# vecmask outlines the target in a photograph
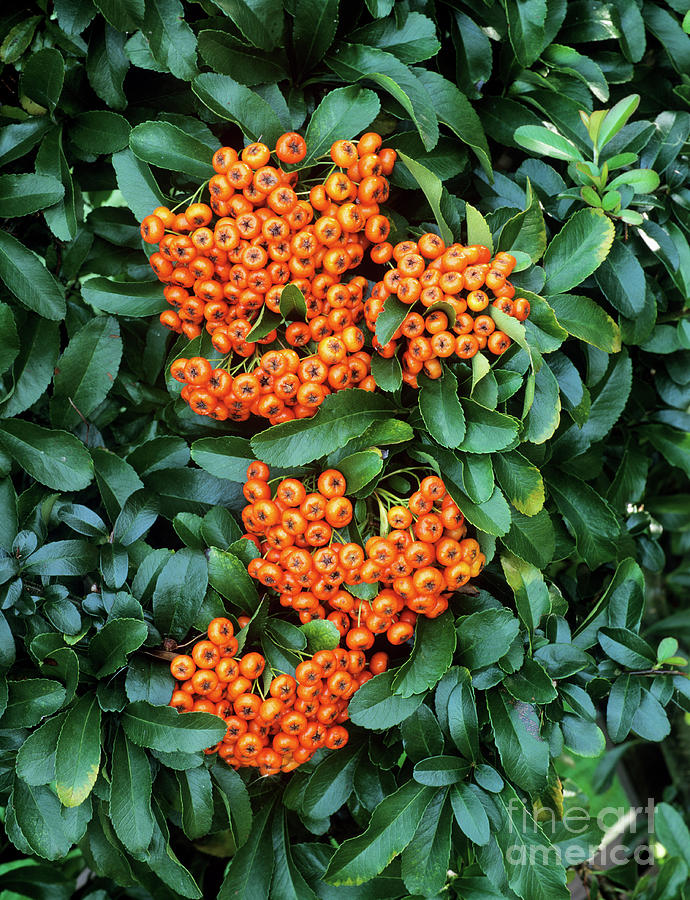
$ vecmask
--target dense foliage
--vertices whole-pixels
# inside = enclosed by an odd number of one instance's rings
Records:
[[[679,898],[688,874],[690,835],[680,813],[685,785],[670,785],[656,816],[656,838],[666,851],[658,877],[640,877],[634,861],[597,880],[585,864],[602,836],[595,820],[578,835],[564,825],[563,754],[599,758],[608,737],[619,746],[609,764],[682,734],[690,697],[681,645],[690,643],[690,619],[683,603],[690,577],[690,344],[689,37],[686,1],[509,0],[471,4],[421,0],[198,0],[42,0],[7,12],[0,25],[2,75],[0,209],[0,469],[0,796],[7,839],[0,864],[0,889],[32,897],[433,898],[566,898],[574,870],[586,876],[591,897]],[[311,418],[278,423],[213,421],[193,415],[168,367],[179,356],[213,356],[209,340],[174,336],[157,321],[167,304],[144,253],[138,222],[160,204],[185,204],[214,173],[208,161],[217,148],[299,131],[317,158],[335,141],[373,129],[399,154],[385,208],[396,241],[428,232],[516,256],[512,282],[532,311],[524,322],[490,311],[513,345],[500,356],[447,361],[442,378],[404,382],[397,358],[374,359],[378,390],[333,392]],[[331,466],[347,472],[358,525],[372,524],[383,492],[403,498],[416,488],[416,471],[441,475],[487,559],[485,572],[454,596],[446,613],[418,622],[413,642],[395,648],[390,669],[365,682],[350,703],[349,743],[335,753],[322,750],[296,772],[260,778],[202,753],[226,731],[218,716],[172,710],[169,662],[178,646],[195,641],[215,616],[251,614],[243,639],[287,668],[312,646],[246,574],[249,554],[240,523],[247,465],[258,457],[276,474],[308,478]],[[374,326],[383,345],[407,312],[389,303]],[[363,275],[380,279],[378,268],[365,261]],[[535,861],[515,861],[516,844]]]

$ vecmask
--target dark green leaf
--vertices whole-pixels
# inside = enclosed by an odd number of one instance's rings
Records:
[[[450,793],[450,800],[456,821],[461,830],[472,842],[481,846],[487,844],[490,836],[489,821],[483,806],[477,794],[479,789],[473,786],[460,783],[452,786]]]
[[[458,619],[457,632],[457,641],[459,658],[462,664],[472,671],[485,667],[494,663],[507,653],[519,630],[519,622],[508,609],[485,609]]]
[[[62,726],[57,744],[55,767],[57,795],[64,807],[78,807],[89,795],[95,783],[100,768],[101,746],[101,711],[94,694],[86,694],[69,710]]]
[[[111,674],[126,665],[128,655],[140,647],[148,637],[148,630],[144,622],[131,618],[118,618],[110,621],[92,638],[89,647],[89,653],[96,669],[96,674],[100,677]]]
[[[356,389],[338,391],[328,396],[313,418],[286,422],[260,432],[251,439],[251,446],[257,456],[272,466],[302,465],[341,447],[349,440],[360,435],[375,421],[389,417],[393,409],[389,400],[376,393],[364,393]]]
[[[112,387],[118,372],[123,349],[118,323],[113,317],[97,317],[90,320],[74,335],[58,361],[54,382],[53,399],[51,405],[51,419],[55,425],[73,427],[88,417],[103,401]]]
[[[599,267],[610,251],[616,233],[612,223],[600,210],[584,209],[574,214],[550,243],[544,255],[544,266],[546,274],[546,291],[550,294],[556,294],[567,291],[579,284]]]
[[[210,110],[222,118],[236,123],[250,140],[262,140],[273,145],[285,129],[278,116],[266,100],[256,92],[237,82],[231,77],[212,73],[203,73],[195,78],[192,84],[193,91]],[[186,165],[189,174],[196,174],[191,169],[193,165],[190,160]],[[146,156],[141,156],[151,163],[156,161]],[[142,155],[133,144],[134,153]],[[205,159],[209,156],[206,150],[201,158]]]
[[[412,839],[424,812],[434,796],[434,790],[411,781],[403,785],[394,793],[383,800],[377,807],[367,828],[363,833],[344,842],[332,856],[325,877],[329,883],[338,885],[361,884],[383,871],[390,861],[408,845]]]
[[[197,138],[190,135],[171,123],[149,121],[136,126],[131,132],[129,139],[131,150],[139,159],[162,168],[186,174],[200,181],[208,179],[214,173],[209,160],[210,155],[207,146]]]
[[[388,671],[373,678],[362,686],[350,702],[348,710],[353,723],[365,728],[379,730],[391,727],[402,722],[418,708],[424,698],[424,694],[418,694],[405,698],[393,692],[393,681],[396,676],[396,671]]]
[[[4,230],[0,235],[0,278],[11,292],[29,309],[48,319],[63,320],[66,309],[63,288],[47,269],[39,257]]]
[[[415,630],[415,640],[411,654],[401,667],[396,670],[392,686],[395,693],[407,698],[420,694],[424,691],[433,688],[451,665],[456,644],[456,635],[451,612],[447,611],[439,617],[434,619],[420,617]]]
[[[487,694],[487,704],[497,747],[503,767],[509,778],[526,791],[537,791],[546,785],[549,760],[549,746],[540,736],[539,720],[533,706],[513,699],[502,690],[493,690]]]
[[[153,597],[153,609],[156,625],[163,633],[171,635],[179,641],[183,640],[197,615],[206,592],[209,580],[209,571],[206,560],[201,552],[185,548],[176,552],[166,563],[158,577]]]
[[[69,134],[71,140],[81,149],[88,153],[97,155],[116,152],[126,147],[130,136],[130,125],[124,117],[114,112],[101,110],[82,113],[75,117],[71,124]]]
[[[305,138],[308,148],[305,164],[327,153],[335,140],[352,138],[360,132],[365,130],[378,114],[380,107],[379,100],[373,91],[352,85],[329,91],[319,104],[310,119]]]
[[[465,418],[462,406],[458,398],[457,379],[450,369],[444,368],[442,376],[437,379],[432,379],[420,374],[419,408],[427,428],[432,437],[443,446],[453,448],[461,445],[466,436]]]
[[[0,175],[0,215],[5,218],[25,216],[58,203],[64,195],[64,187],[53,175],[35,174],[23,174],[19,175]]]
[[[225,735],[226,727],[223,720],[208,713],[198,712],[190,712],[182,714],[168,706],[154,706],[144,701],[138,701],[128,705],[122,715],[122,725],[128,738],[140,746],[165,752],[178,751],[190,753],[215,745]]]

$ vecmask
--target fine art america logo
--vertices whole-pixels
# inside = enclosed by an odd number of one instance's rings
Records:
[[[596,856],[596,864],[602,868],[622,865],[632,858],[640,866],[653,865],[655,860],[650,838],[654,832],[654,800],[649,798],[646,807],[604,807],[594,816],[582,807],[573,806],[565,811],[560,819],[553,810],[546,808],[540,810],[538,823],[517,798],[511,798],[508,808],[509,818],[514,824],[516,832],[521,835],[533,834],[537,840],[518,839],[508,849],[506,855],[507,862],[513,865],[576,866]]]

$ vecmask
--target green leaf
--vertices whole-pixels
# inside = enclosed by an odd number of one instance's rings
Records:
[[[13,364],[19,352],[20,346],[14,314],[9,306],[0,302],[0,338],[2,342],[0,345],[0,373],[6,372]]]
[[[95,668],[97,677],[101,677],[111,674],[127,664],[128,655],[138,649],[144,642],[149,634],[145,623],[133,618],[118,618],[107,622],[97,634],[92,637],[89,647],[89,653]]]
[[[36,157],[35,166],[38,175],[56,178],[63,188],[63,198],[45,210],[43,214],[47,225],[59,240],[72,241],[77,233],[77,221],[76,198],[73,180],[68,163],[63,150],[62,129],[56,128],[49,132],[43,140]]]
[[[529,125],[521,125],[514,133],[514,139],[519,145],[531,152],[570,162],[583,161],[582,155],[574,143],[557,132],[543,126]]]
[[[457,624],[457,643],[458,657],[462,665],[471,671],[483,668],[496,662],[507,653],[519,630],[519,622],[508,609],[484,609],[460,618]]]
[[[254,46],[267,51],[271,51],[279,45],[283,27],[283,3],[279,0],[214,0],[215,4],[229,17],[248,41]]]
[[[534,192],[528,178],[526,192],[526,206],[524,210],[507,221],[501,230],[498,246],[498,250],[526,253],[534,264],[542,257],[546,247],[547,240],[544,219],[538,196]]]
[[[456,635],[451,611],[447,611],[436,619],[421,617],[416,625],[414,645],[409,658],[396,670],[392,685],[393,691],[403,697],[408,698],[434,687],[452,663],[456,642]]]
[[[540,737],[539,722],[534,706],[519,701],[515,701],[503,690],[492,690],[486,694],[487,705],[497,747],[505,773],[515,784],[527,791],[538,791],[546,785],[549,762],[549,745]]]
[[[452,130],[457,138],[472,149],[489,181],[493,181],[493,173],[489,148],[481,121],[475,110],[463,93],[450,81],[431,69],[417,68],[413,71],[431,99],[438,120]]]
[[[608,256],[597,270],[595,277],[597,283],[610,303],[623,315],[633,319],[641,313],[645,305],[646,285],[644,272],[637,258],[623,241],[615,241]]]
[[[113,317],[97,317],[89,320],[72,338],[58,361],[54,382],[54,390],[51,405],[51,419],[54,424],[72,428],[91,415],[103,401],[112,387],[118,372],[123,349],[118,322]]]
[[[164,203],[164,198],[147,164],[136,157],[131,149],[124,149],[112,155],[112,164],[115,171],[118,187],[136,218],[141,220],[158,206]],[[106,306],[102,306],[103,311],[119,312],[119,309],[112,310]],[[92,281],[82,286],[82,292],[87,286],[95,288]],[[127,311],[128,316],[134,314]]]
[[[512,786],[506,784],[500,793],[494,795],[495,804],[502,820],[500,826],[492,829],[500,848],[509,885],[518,896],[532,900],[569,900],[571,895],[566,885],[566,872],[558,856],[555,862],[553,846],[537,821],[533,819],[531,814]]]
[[[349,440],[362,434],[374,421],[390,417],[393,407],[389,400],[379,394],[365,392],[355,389],[348,389],[329,395],[313,418],[285,422],[260,432],[251,439],[251,446],[258,458],[273,466],[303,465],[342,446]]]
[[[0,215],[4,218],[25,216],[58,203],[64,195],[64,187],[53,175],[32,174],[22,174],[18,175],[0,175]]]
[[[130,701],[145,700],[154,705],[165,705],[170,701],[173,688],[173,680],[168,666],[164,662],[143,657],[134,657],[129,663],[127,670],[125,686],[127,697]]]
[[[97,549],[95,545],[83,540],[62,540],[45,544],[29,556],[24,565],[25,569],[33,574],[45,577],[52,576],[73,576],[84,575],[96,567]]]
[[[218,900],[232,900],[239,896],[251,900],[264,900],[268,897],[275,863],[274,862],[270,820],[274,809],[274,801],[269,801],[262,805],[255,816],[250,833],[246,841],[233,856],[226,870],[224,879],[218,895]]]
[[[553,308],[559,323],[568,333],[609,353],[618,352],[621,347],[621,335],[619,327],[609,315],[589,297],[565,293],[547,297],[548,304]]]
[[[584,209],[574,214],[551,241],[544,255],[544,265],[546,276],[546,293],[555,294],[567,291],[579,284],[599,267],[610,251],[615,234],[613,223],[600,210]]]
[[[332,815],[346,803],[352,792],[354,771],[361,755],[361,747],[350,744],[339,752],[330,754],[317,765],[309,777],[304,790],[302,802],[302,811],[309,817],[316,820],[326,818]]]
[[[487,408],[473,400],[463,398],[462,404],[466,420],[466,432],[463,440],[457,449],[470,453],[493,453],[507,448],[516,440],[518,431],[518,421],[512,417]]]
[[[606,102],[609,98],[609,88],[605,77],[599,65],[590,58],[581,54],[572,48],[556,43],[551,43],[542,54],[541,58],[550,67],[563,74],[572,76],[583,82],[599,101]]]
[[[558,383],[547,362],[543,361],[541,368],[536,373],[534,387],[534,399],[524,420],[524,439],[535,444],[542,444],[554,435],[560,421],[561,403]]]
[[[256,92],[237,82],[229,76],[212,73],[203,73],[195,78],[192,84],[192,90],[201,101],[214,113],[222,118],[236,123],[250,140],[262,140],[273,146],[285,129],[278,116],[266,100]],[[201,159],[206,160],[209,155],[206,149]],[[189,161],[186,166],[191,169],[193,165]],[[133,146],[134,151],[139,155],[137,149]],[[196,174],[189,170],[187,174]],[[149,163],[155,161],[148,158]]]
[[[333,41],[338,23],[338,0],[301,0],[296,5],[292,34],[295,57],[299,64],[299,72],[306,72],[313,68],[323,57]]]
[[[415,763],[428,757],[442,754],[444,747],[444,739],[438,721],[429,707],[423,704],[418,707],[414,715],[406,719],[401,725],[401,734],[405,751],[409,758]]]
[[[214,72],[232,77],[237,82],[250,86],[261,84],[272,84],[283,80],[288,76],[285,67],[286,60],[277,53],[263,53],[252,47],[245,44],[229,33],[218,30],[201,30],[198,35],[198,49],[202,57]]]
[[[411,841],[425,810],[434,796],[434,789],[409,781],[382,801],[375,809],[368,827],[363,833],[344,842],[332,856],[325,876],[327,883],[338,885],[360,884],[379,874]]]
[[[195,620],[204,598],[209,581],[209,568],[202,552],[184,548],[175,553],[165,564],[157,579],[153,597],[153,612],[156,625],[162,632],[182,641]]]
[[[134,31],[143,19],[145,10],[145,0],[92,0],[109,23],[118,31]]]
[[[503,685],[515,699],[529,703],[548,703],[557,698],[558,694],[551,678],[544,667],[533,659],[527,658],[519,671],[504,678]],[[592,702],[587,694],[580,687],[568,685],[561,685],[562,690],[566,699],[571,703],[572,688],[576,688],[581,693],[583,702],[588,704],[586,713],[596,715]],[[583,712],[583,704],[577,704],[578,712]]]
[[[155,121],[147,121],[132,129],[129,139],[131,150],[141,160],[161,168],[183,173],[196,180],[205,181],[213,175],[214,171],[209,160],[210,154],[206,144],[169,122]]]
[[[427,59],[435,55],[441,47],[436,35],[436,26],[431,19],[416,12],[410,12],[402,23],[396,19],[384,19],[362,26],[350,35],[353,41],[382,49],[392,53],[406,64],[413,64]]]
[[[233,436],[203,438],[193,442],[191,449],[191,456],[195,463],[214,476],[242,483],[246,478],[247,467],[254,457],[247,439]]]
[[[640,100],[640,96],[636,94],[632,94],[617,102],[607,113],[599,129],[597,137],[597,145],[602,148],[622,129],[630,117],[638,107]]]
[[[82,287],[82,295],[86,301],[98,310],[115,314],[136,317],[149,317],[157,314],[168,308],[159,283],[143,282],[117,282],[106,278],[96,277],[85,282]]]
[[[321,650],[331,650],[338,646],[340,642],[340,635],[334,623],[327,620],[315,619],[300,626],[299,631],[306,637],[306,646],[309,653],[313,654]]]
[[[281,315],[287,320],[293,318],[300,320],[305,319],[307,315],[307,309],[305,297],[297,285],[289,283],[282,289],[280,297],[279,306]]]
[[[432,99],[419,78],[392,54],[375,48],[359,44],[341,43],[326,61],[327,65],[343,80],[348,82],[366,79],[375,83],[403,106],[414,123],[427,150],[433,149],[439,139],[438,122]],[[309,144],[309,130],[306,140]]]
[[[547,18],[547,7],[546,0],[504,0],[508,29],[509,38],[517,59],[524,68],[533,64],[542,51],[545,34],[545,25]]]
[[[380,473],[383,467],[383,458],[381,452],[377,449],[357,451],[338,461],[338,468],[346,478],[348,496],[355,494],[367,485]]]
[[[455,819],[461,831],[475,844],[482,846],[488,844],[490,836],[489,821],[478,795],[479,789],[474,786],[463,784],[456,784],[451,788],[450,799]]]
[[[0,445],[15,459],[17,463],[39,482],[57,490],[79,490],[85,487],[91,482],[93,475],[91,459],[83,444],[75,437],[67,432],[48,429],[29,422],[18,420],[3,420],[0,424]]]
[[[7,705],[1,720],[3,728],[27,728],[36,725],[44,717],[49,716],[61,708],[65,700],[66,694],[65,689],[59,682],[45,678],[28,678],[21,680],[11,680],[7,681],[8,693]]]
[[[124,117],[114,112],[101,110],[81,113],[72,120],[69,133],[70,139],[81,149],[88,153],[97,155],[111,153],[121,150],[126,147],[130,136],[130,125]]]
[[[93,461],[97,483],[105,507],[111,520],[115,520],[130,495],[144,487],[136,472],[129,463],[119,457],[114,453],[103,448],[95,448],[92,452]]]
[[[184,771],[178,771],[176,775],[179,785],[182,810],[182,821],[183,829],[187,837],[193,840],[199,838],[208,833],[211,827],[213,812],[213,798],[211,777],[207,767],[200,766]]]
[[[400,326],[409,312],[410,307],[398,299],[396,295],[391,294],[384,301],[383,307],[376,321],[376,336],[378,341],[382,344],[387,344]]]
[[[213,746],[222,739],[226,731],[225,723],[219,718],[208,713],[198,712],[181,713],[169,706],[154,706],[144,701],[137,701],[128,705],[122,714],[122,726],[128,738],[137,745],[165,752],[173,752],[178,751],[192,753]]]
[[[532,634],[538,626],[542,618],[550,611],[549,591],[538,568],[529,564],[514,556],[505,553],[501,558],[501,563],[507,582],[513,591],[518,615],[521,620]]]
[[[100,728],[101,724],[101,712],[95,694],[87,694],[82,696],[67,714],[58,739],[55,765],[57,794],[64,807],[78,807],[89,795],[95,783],[100,768],[101,746]]]
[[[643,17],[648,28],[655,36],[668,55],[674,68],[680,73],[686,73],[690,66],[690,37],[685,32],[678,21],[672,14],[662,7],[650,5],[643,8]],[[684,12],[686,10],[681,5],[680,9]]]
[[[606,722],[608,735],[614,743],[621,743],[628,735],[636,712],[640,704],[641,698],[640,684],[638,679],[626,673],[619,676],[612,685],[607,702],[606,713]]]
[[[124,79],[130,67],[130,63],[124,51],[125,35],[103,22],[103,27],[92,30],[86,64],[86,71],[89,82],[97,96],[113,109],[122,110],[127,106],[127,99],[123,87]]]
[[[688,454],[690,447],[690,435],[686,432],[682,432],[670,427],[661,425],[650,425],[640,429],[639,435],[649,441],[652,445],[664,458],[669,464],[682,469],[686,474],[690,473],[690,461]]]
[[[450,369],[445,367],[440,378],[431,379],[420,373],[419,409],[428,431],[435,440],[444,447],[453,448],[461,445],[466,435],[464,411],[458,397],[458,388],[457,379]]]
[[[62,713],[48,719],[29,735],[18,750],[16,758],[16,773],[26,783],[33,786],[48,784],[55,780],[55,762],[58,739],[66,714]]]
[[[586,482],[559,471],[558,477],[548,481],[548,488],[560,513],[568,523],[574,535],[579,554],[591,568],[614,557],[616,552],[615,541],[619,536],[620,526],[615,514],[601,497]]]
[[[27,248],[4,230],[0,235],[0,278],[11,292],[29,309],[48,319],[58,321],[64,319],[66,308],[63,289],[36,254]]]
[[[463,780],[470,771],[470,764],[457,756],[445,755],[439,755],[422,760],[415,765],[413,772],[414,779],[419,783],[431,787],[443,787],[455,784]]]
[[[29,786],[20,779],[15,779],[12,797],[12,805],[16,818],[16,824],[33,852],[44,859],[56,860],[67,855],[73,842],[66,833],[65,823],[60,802],[51,788],[47,785]]]
[[[116,835],[129,852],[136,855],[144,852],[149,845],[153,836],[154,822],[151,806],[151,796],[152,784],[150,764],[146,753],[140,747],[128,740],[123,730],[119,729],[113,745],[109,802],[109,812]]]
[[[259,605],[259,598],[253,581],[247,572],[246,565],[232,553],[215,548],[210,548],[208,555],[208,583],[240,611],[254,613]],[[189,553],[194,551],[185,551]]]
[[[448,729],[453,742],[462,755],[466,758],[476,762],[480,757],[478,733],[478,718],[475,697],[468,668],[457,667],[457,684],[452,689],[448,698],[447,709]]]
[[[475,207],[466,202],[467,244],[478,244],[487,247],[493,255],[493,241],[491,231],[487,222],[481,213]]]
[[[307,882],[301,870],[294,862],[287,820],[287,811],[284,807],[274,816],[272,829],[274,870],[271,885],[272,894],[288,900],[319,900]]]
[[[145,5],[145,14],[143,29],[147,37],[149,47],[155,60],[175,77],[185,81],[191,81],[196,75],[198,71],[196,64],[196,38],[191,28],[184,20],[184,8],[180,0],[150,0]]]
[[[434,214],[435,219],[438,226],[440,235],[446,244],[451,244],[453,240],[453,234],[443,215],[441,208],[441,199],[443,191],[443,186],[439,177],[432,173],[429,169],[412,159],[399,149],[398,156],[424,193]]]
[[[305,137],[308,149],[303,166],[329,152],[332,143],[338,139],[350,139],[366,129],[377,116],[380,108],[379,99],[373,91],[352,85],[329,91],[321,101],[310,118]]]
[[[538,469],[517,451],[505,451],[491,457],[499,484],[513,506],[525,516],[534,516],[543,508],[545,496],[543,479]]]
[[[647,669],[654,665],[656,661],[653,649],[644,639],[634,632],[628,629],[616,627],[604,627],[599,630],[597,636],[599,643],[604,651],[611,659],[628,668],[635,669]]]
[[[13,25],[6,34],[0,46],[0,60],[4,63],[14,63],[20,58],[31,42],[38,23],[40,20],[40,16],[31,16],[20,21]]]
[[[56,106],[63,88],[65,67],[62,55],[56,48],[44,48],[30,55],[27,60],[23,69],[20,85],[21,92],[29,97],[36,103],[52,112]]]
[[[676,808],[667,803],[662,802],[655,805],[653,826],[656,839],[665,849],[669,857],[678,857],[686,860],[690,858],[690,833],[681,815]]]
[[[396,670],[391,670],[375,676],[359,688],[348,707],[350,718],[354,724],[365,728],[379,730],[391,727],[400,723],[415,712],[424,698],[424,693],[405,697],[393,692],[393,682],[396,676]]]
[[[452,831],[452,814],[446,791],[442,790],[437,792],[422,816],[414,836],[401,855],[401,872],[407,890],[413,894],[427,897],[436,895],[442,891],[446,882],[450,859]]]

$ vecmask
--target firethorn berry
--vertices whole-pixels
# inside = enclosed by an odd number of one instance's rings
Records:
[[[189,655],[176,655],[171,663],[171,671],[177,681],[169,704],[180,713],[195,711],[216,715],[224,721],[226,731],[222,741],[206,750],[207,755],[215,754],[232,768],[255,767],[263,776],[289,772],[308,761],[320,747],[336,750],[347,745],[348,733],[341,723],[348,720],[347,705],[356,691],[375,671],[368,668],[365,654],[359,650],[321,650],[298,664],[295,677],[274,672],[267,689],[257,682],[264,670],[266,660],[253,650],[236,659],[237,645],[231,620],[219,616],[208,625],[208,638],[196,642]],[[319,566],[332,572],[338,564],[338,552],[319,551]],[[248,478],[267,481],[270,473],[264,463],[254,462],[247,469]],[[379,653],[374,665],[375,670],[385,671],[386,654]],[[217,660],[212,667],[202,667],[212,659]],[[306,552],[310,565],[313,558]]]

